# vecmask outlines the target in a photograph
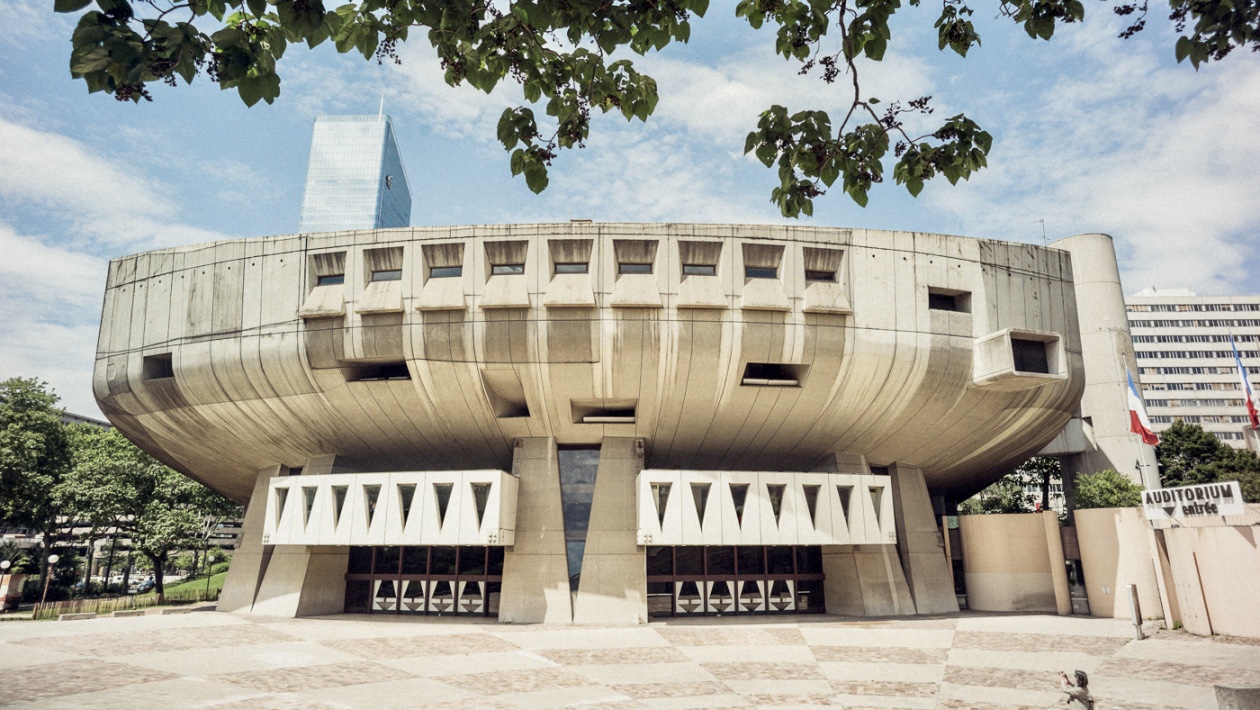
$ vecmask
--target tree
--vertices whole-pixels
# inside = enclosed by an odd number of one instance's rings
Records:
[[[0,383],[0,518],[14,525],[28,526],[42,535],[39,569],[42,576],[47,574],[47,561],[51,548],[59,538],[62,506],[54,492],[70,467],[70,449],[66,430],[61,422],[62,410],[57,407],[58,397],[47,389],[47,384],[34,379],[13,378]]]
[[[1118,507],[1132,507],[1141,505],[1141,495],[1142,487],[1114,469],[1107,469],[1097,472],[1078,476],[1076,481],[1075,500],[1075,509],[1107,508]]]
[[[82,448],[76,451],[73,472],[66,484],[65,498],[72,501],[92,521],[105,521],[130,538],[132,549],[144,555],[153,566],[157,595],[164,595],[162,576],[172,553],[200,546],[207,516],[222,516],[239,509],[230,502],[198,483],[170,469],[139,449],[116,430],[111,429],[78,438]]]
[[[548,127],[542,128],[531,106],[506,108],[498,125],[498,137],[511,154],[510,167],[535,193],[547,187],[549,166],[559,150],[585,144],[593,111],[618,111],[628,120],[646,121],[657,104],[656,82],[625,58],[689,41],[692,18],[705,16],[709,0],[503,0],[352,0],[329,11],[321,0],[112,0],[72,0],[54,0],[55,11],[81,14],[71,40],[70,71],[93,92],[108,92],[119,100],[153,100],[147,88],[154,83],[191,82],[202,70],[223,89],[235,89],[246,105],[274,101],[281,91],[277,64],[290,44],[318,45],[331,39],[339,52],[398,62],[397,46],[419,30],[436,50],[448,85],[468,84],[487,93],[509,78],[519,84],[529,105],[544,104]],[[926,181],[942,175],[952,184],[986,166],[992,137],[964,114],[953,115],[928,134],[911,137],[902,124],[907,114],[931,114],[930,96],[882,104],[859,84],[859,62],[881,60],[892,37],[890,22],[901,0],[740,0],[734,11],[754,29],[776,25],[776,52],[831,85],[844,73],[852,85],[849,110],[837,123],[823,111],[772,106],[764,112],[744,147],[768,167],[778,166],[779,184],[770,195],[784,215],[812,214],[813,201],[837,181],[855,202],[865,206],[870,188],[885,179],[883,160],[895,140],[893,179],[916,196]],[[1260,48],[1260,3],[1217,0],[1170,0],[1178,61],[1189,59],[1195,67],[1225,58],[1236,47]],[[1017,23],[1031,38],[1049,40],[1059,23],[1074,23],[1085,17],[1082,0],[997,0],[996,13]],[[981,41],[966,0],[944,0],[937,20],[938,48],[964,56]],[[1148,1],[1114,0],[1113,12],[1135,18],[1123,38],[1144,28]]]
[[[959,505],[959,512],[966,515],[979,514],[1022,513],[1033,512],[1034,497],[1026,492],[1022,481],[1013,474],[1008,474]]]
[[[1188,424],[1178,419],[1162,435],[1156,453],[1160,465],[1162,485],[1172,487],[1216,482],[1239,481],[1245,502],[1260,503],[1260,457],[1249,451],[1235,449],[1223,443],[1196,424]]]

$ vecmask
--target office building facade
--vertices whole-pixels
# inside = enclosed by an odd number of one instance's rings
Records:
[[[408,181],[389,115],[375,116],[320,116],[315,119],[299,229],[303,233],[358,229],[372,229],[406,227],[410,225],[411,197]]]
[[[1140,374],[1142,394],[1155,432],[1162,431],[1179,419],[1199,426],[1234,448],[1254,447],[1255,433],[1248,430],[1248,418],[1230,339],[1235,343],[1255,392],[1260,381],[1260,296],[1204,297],[1186,289],[1148,289],[1126,298],[1126,308]]]

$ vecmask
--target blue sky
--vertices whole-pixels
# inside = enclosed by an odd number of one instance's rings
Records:
[[[717,2],[693,28],[692,43],[634,61],[660,84],[661,104],[647,125],[612,114],[595,119],[588,148],[564,153],[552,168],[551,187],[538,197],[509,174],[507,156],[493,137],[498,114],[521,99],[514,85],[489,94],[446,87],[431,50],[416,40],[401,50],[402,65],[380,65],[323,46],[314,51],[291,47],[280,65],[283,92],[275,104],[248,107],[201,76],[191,87],[153,89],[154,102],[135,105],[88,93],[67,71],[71,21],[50,11],[46,0],[2,0],[0,9],[0,212],[0,377],[35,376],[50,382],[71,411],[98,416],[89,384],[108,258],[155,248],[221,239],[292,233],[296,230],[312,121],[320,113],[374,113],[383,94],[412,181],[414,225],[591,220],[782,223],[768,197],[776,175],[742,153],[744,137],[769,104],[839,111],[848,99],[843,81],[829,87],[773,54],[771,32],[752,30],[733,16],[733,3]],[[1034,42],[1007,21],[976,12],[984,43],[964,59],[937,50],[931,7],[902,9],[885,62],[861,65],[864,94],[888,101],[932,94],[936,120],[964,110],[995,136],[990,168],[958,186],[931,183],[916,200],[891,183],[876,188],[865,210],[839,192],[819,199],[807,224],[921,231],[1040,243],[1043,229],[1050,240],[1086,231],[1115,236],[1127,293],[1149,286],[1191,288],[1202,294],[1254,294],[1260,281],[1260,178],[1260,55],[1244,51],[1197,72],[1172,60],[1172,32],[1159,17],[1134,41],[1115,38],[1122,26],[1103,4],[1090,4],[1085,24],[1062,28],[1052,42]]]

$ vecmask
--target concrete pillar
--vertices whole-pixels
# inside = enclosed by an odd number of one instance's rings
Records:
[[[268,481],[281,473],[283,467],[278,465],[258,471],[253,492],[247,505],[237,546],[223,586],[217,606],[218,611],[249,613],[251,609],[270,557],[270,548],[265,550],[261,542],[268,490]]]
[[[1054,511],[1047,510],[1036,514],[1041,517],[1046,538],[1046,545],[1057,614],[1069,617],[1073,613],[1064,552],[1061,533],[1057,515]]]
[[[569,584],[557,447],[554,439],[548,436],[517,439],[513,460],[513,473],[519,480],[515,542],[505,553],[499,620],[505,623],[570,623],[572,619],[572,596]]]
[[[959,611],[949,561],[944,554],[944,546],[921,469],[898,464],[888,467],[891,475],[896,528],[898,539],[897,546],[903,571],[918,614],[950,613]]]
[[[644,466],[643,441],[633,438],[605,438],[602,443],[579,586],[574,608],[574,623],[626,624],[647,623],[645,548],[637,546],[637,528],[635,479]]]
[[[843,546],[823,546],[822,551],[826,612],[833,614],[860,616],[882,616],[915,614],[915,607],[894,545],[849,545]]]
[[[1131,432],[1128,410],[1126,368],[1140,385],[1112,238],[1102,234],[1083,234],[1056,241],[1052,246],[1070,252],[1086,383],[1081,403],[1081,415],[1090,423],[1097,449],[1087,451],[1076,460],[1064,462],[1078,466],[1080,472],[1091,473],[1111,467],[1149,488],[1160,488],[1153,449]]]

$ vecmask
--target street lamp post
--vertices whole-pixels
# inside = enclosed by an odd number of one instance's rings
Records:
[[[207,561],[206,568],[206,588],[205,597],[208,602],[210,583],[213,563],[217,560],[216,555],[207,555],[206,560]]]
[[[55,554],[48,556],[47,576],[46,574],[44,589],[41,598],[41,606],[45,603],[47,593],[52,576],[55,564],[59,561],[60,557]]]

